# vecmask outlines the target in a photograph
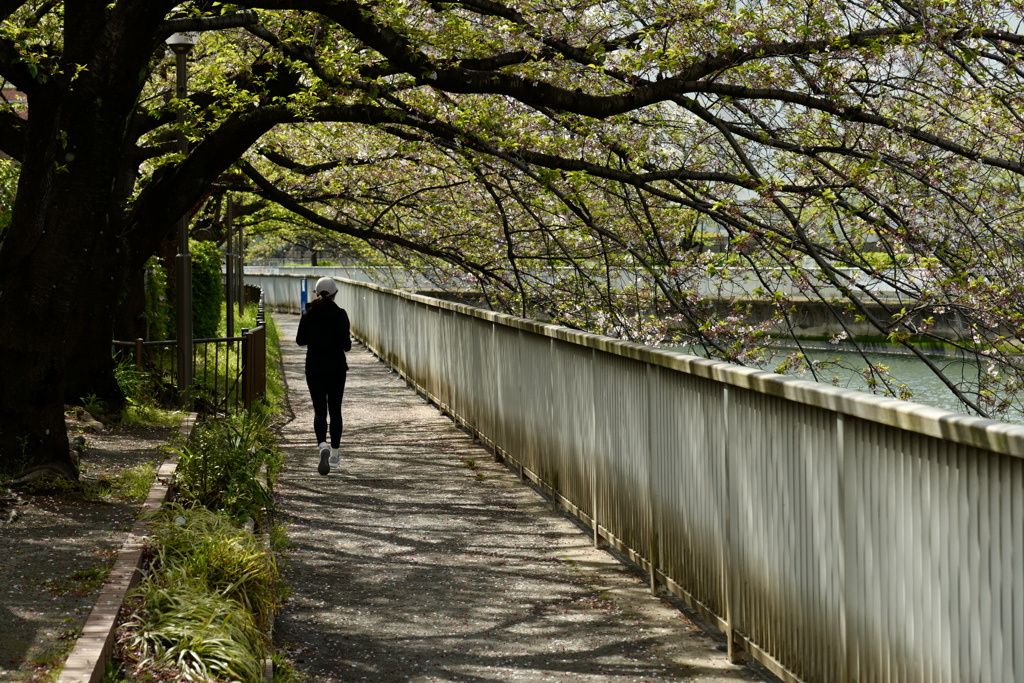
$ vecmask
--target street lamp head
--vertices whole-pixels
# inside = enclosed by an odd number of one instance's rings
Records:
[[[199,32],[183,32],[170,35],[165,42],[174,52],[179,54],[188,53],[196,43],[199,35]]]

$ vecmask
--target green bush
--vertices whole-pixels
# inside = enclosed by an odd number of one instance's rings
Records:
[[[11,207],[13,207],[19,176],[19,166],[12,159],[0,159],[0,238],[11,220]]]
[[[171,338],[174,327],[174,309],[169,304],[168,295],[167,272],[159,258],[154,256],[147,261],[145,268],[145,309],[143,315],[148,327],[150,340],[165,340]]]
[[[157,548],[157,563],[163,575],[187,575],[212,591],[236,601],[252,614],[258,627],[265,631],[269,628],[278,606],[280,593],[277,568],[273,555],[267,551],[258,537],[248,531],[236,527],[227,515],[199,507],[188,509],[177,504],[162,508],[152,534]]]
[[[175,482],[180,497],[191,504],[225,512],[238,522],[249,516],[261,523],[274,511],[270,487],[281,467],[281,457],[265,417],[244,411],[232,416],[207,421],[197,425],[189,442],[185,447],[176,450],[179,456]],[[261,479],[260,469],[266,466],[266,480]]]
[[[225,680],[258,683],[262,680],[262,664],[266,651],[263,635],[250,614],[237,602],[208,589],[199,582],[178,571],[148,576],[129,596],[139,604],[119,630],[119,645],[123,658],[143,677],[148,672],[153,680],[178,680],[202,682],[213,680]]]
[[[221,272],[222,254],[216,243],[205,241],[189,241],[192,255],[193,321],[193,338],[212,338],[216,336],[220,321],[224,297],[223,276]]]
[[[157,385],[152,372],[136,369],[134,361],[130,358],[123,358],[115,367],[115,377],[126,398],[126,403],[121,412],[121,425],[176,426],[182,421],[183,413],[177,410],[166,410],[161,407],[160,397],[165,392]]]

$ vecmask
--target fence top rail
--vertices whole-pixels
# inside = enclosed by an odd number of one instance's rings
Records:
[[[878,396],[862,391],[841,388],[728,363],[642,345],[522,318],[368,283],[336,278],[345,284],[396,296],[439,310],[446,310],[522,331],[581,346],[724,384],[941,439],[1024,459],[1024,427],[893,398]]]
[[[204,343],[235,342],[244,340],[242,336],[234,337],[210,338],[197,338],[193,339],[193,343]],[[177,345],[177,339],[167,340],[142,341],[142,346],[172,346]],[[116,346],[133,347],[139,342],[135,341],[113,340],[112,344]],[[255,327],[248,330],[252,332],[260,328]]]

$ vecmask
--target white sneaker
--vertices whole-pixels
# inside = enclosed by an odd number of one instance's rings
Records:
[[[329,458],[329,462],[330,466],[335,468],[340,465],[340,449],[336,449],[332,448],[330,454]]]
[[[318,447],[320,458],[318,469],[319,474],[325,476],[330,473],[330,467],[328,460],[331,453],[331,450],[326,442],[321,442]]]

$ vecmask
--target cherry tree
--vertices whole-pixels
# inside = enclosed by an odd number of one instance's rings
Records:
[[[678,330],[721,357],[742,361],[792,326],[796,298],[841,299],[831,307],[840,326],[853,315],[931,365],[967,406],[984,415],[1012,408],[1017,384],[1016,340],[1021,337],[1017,223],[1021,120],[1018,9],[1012,2],[806,2],[719,4],[687,0],[554,3],[293,0],[223,4],[215,2],[0,0],[0,76],[28,98],[28,118],[0,103],[0,149],[20,163],[17,191],[0,247],[0,452],[5,468],[48,467],[74,475],[63,424],[63,400],[90,393],[116,401],[109,349],[114,313],[128,274],[138,271],[183,216],[225,188],[243,190],[307,222],[392,257],[429,268],[454,285],[478,284],[496,306],[652,341]],[[941,341],[985,360],[982,381],[951,378],[922,351],[928,341]],[[179,31],[200,31],[187,99],[173,95],[173,61],[163,39]],[[753,322],[729,283],[738,277],[773,308],[765,319]],[[953,312],[963,320],[964,335],[938,336],[933,319]],[[179,110],[192,148],[183,156],[174,144]],[[701,283],[710,280],[733,305],[711,306]],[[730,245],[720,259],[703,248],[715,234]]]

